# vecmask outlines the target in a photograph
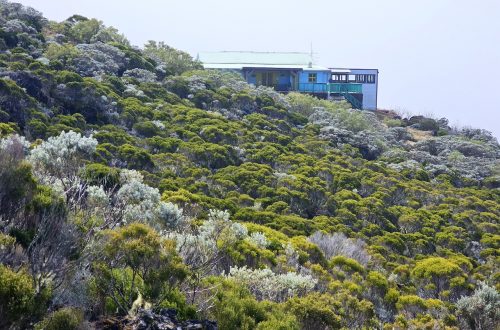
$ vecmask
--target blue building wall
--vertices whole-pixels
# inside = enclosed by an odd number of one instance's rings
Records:
[[[328,88],[327,84],[330,78],[330,71],[314,70],[306,70],[299,72],[299,77],[298,90],[302,92],[315,93],[326,93]],[[309,74],[316,74],[316,82],[309,82]]]
[[[378,84],[378,69],[350,69],[351,73],[355,75],[358,74],[371,74],[375,75],[375,83],[362,83],[363,105],[364,110],[377,110]]]
[[[247,82],[247,83],[256,85],[256,76],[252,74],[250,73],[252,72],[243,72],[243,75]]]
[[[279,75],[278,79],[278,83],[282,85],[289,84],[291,84],[291,76],[290,72],[281,72]]]
[[[317,75],[317,79],[316,83],[321,83],[325,84],[329,82],[330,75],[330,71],[322,71],[304,70],[299,73],[299,83],[309,83],[309,75],[310,73],[314,73]]]

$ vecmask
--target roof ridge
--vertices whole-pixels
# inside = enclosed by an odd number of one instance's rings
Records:
[[[297,54],[310,55],[310,54],[306,52],[302,52],[282,51],[284,52],[276,51],[243,51],[229,50],[226,50],[222,51],[203,51],[199,53],[254,53],[273,54]]]

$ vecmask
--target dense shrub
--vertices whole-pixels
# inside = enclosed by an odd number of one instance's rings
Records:
[[[139,294],[143,294],[146,300],[157,305],[162,304],[168,297],[167,293],[174,289],[177,283],[186,277],[187,270],[175,252],[175,243],[161,238],[157,233],[148,226],[135,223],[116,230],[107,232],[104,238],[104,258],[95,263],[94,267],[97,275],[95,281],[96,294],[106,300],[106,308],[110,310],[117,310],[122,314],[126,314]]]
[[[0,315],[2,315],[0,322],[0,327],[8,327],[29,317],[33,309],[34,298],[36,293],[32,283],[32,279],[25,270],[17,272],[6,266],[0,264]]]
[[[44,330],[74,330],[79,329],[79,327],[83,321],[83,315],[82,311],[74,308],[67,307],[58,310],[52,313],[45,318],[40,322],[35,325],[35,329]]]

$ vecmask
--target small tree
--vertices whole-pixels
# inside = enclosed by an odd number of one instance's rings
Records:
[[[440,257],[431,257],[424,259],[417,262],[411,274],[412,276],[420,286],[420,290],[422,294],[426,295],[430,294],[431,297],[436,297],[444,291],[450,290],[452,284],[456,282],[459,278],[464,279],[465,275],[462,269],[453,261]]]
[[[148,41],[144,48],[144,53],[156,61],[165,65],[168,72],[172,75],[178,75],[186,71],[198,69],[202,69],[201,63],[195,60],[187,53],[176,49],[165,44],[164,42]]]
[[[139,295],[143,296],[145,300],[157,306],[166,301],[170,293],[175,289],[176,285],[186,277],[188,272],[186,267],[175,251],[175,242],[161,238],[152,228],[143,224],[134,223],[115,230],[106,231],[103,238],[104,244],[100,260],[94,263],[95,285],[97,295],[121,314],[126,314],[131,308],[134,302]]]

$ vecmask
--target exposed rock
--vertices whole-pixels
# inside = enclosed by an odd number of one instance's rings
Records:
[[[177,311],[173,309],[161,309],[158,313],[148,310],[140,309],[135,316],[117,317],[112,317],[101,320],[95,323],[94,325],[96,329],[117,330],[175,330],[193,330],[197,329],[204,330],[218,330],[217,322],[206,320],[197,320],[179,321],[177,318]]]

